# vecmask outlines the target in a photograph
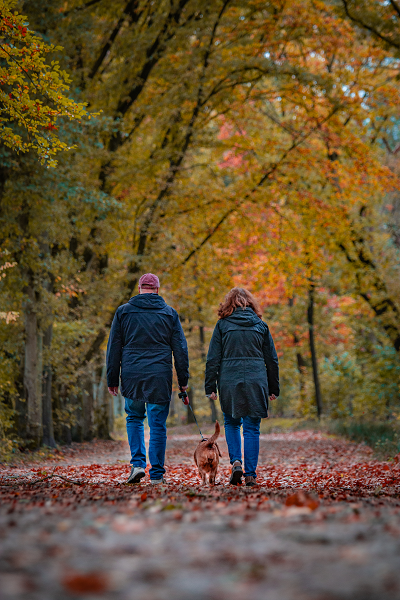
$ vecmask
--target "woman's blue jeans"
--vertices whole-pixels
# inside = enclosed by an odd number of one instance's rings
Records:
[[[225,436],[229,451],[230,463],[232,464],[236,461],[242,462],[241,439],[241,433],[240,429],[243,425],[244,451],[244,466],[245,476],[251,476],[256,477],[256,470],[258,462],[260,427],[261,418],[247,416],[240,418],[234,418],[230,415],[224,414]]]
[[[152,480],[162,479],[165,472],[164,466],[167,435],[166,421],[169,413],[170,403],[152,404],[125,398],[125,411],[127,415],[126,419],[128,439],[131,453],[131,459],[130,464],[135,467],[139,467],[146,468],[146,450],[144,436],[144,422],[147,408],[147,416],[150,429],[149,454],[149,459],[151,466],[149,473]]]

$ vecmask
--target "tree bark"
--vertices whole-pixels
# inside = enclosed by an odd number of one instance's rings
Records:
[[[314,327],[314,299],[315,289],[314,284],[311,284],[309,290],[309,301],[307,313],[309,330],[309,339],[312,362],[313,376],[317,409],[318,418],[320,418],[322,413],[322,398],[320,388],[319,378],[318,371],[318,367],[315,344]]]
[[[105,389],[105,399],[107,399],[108,403],[108,413],[109,417],[108,424],[108,428],[111,433],[114,431],[114,403],[117,399],[113,396],[108,393],[108,389],[106,387]]]
[[[109,418],[110,404],[108,399],[105,395],[106,373],[106,365],[104,364],[100,371],[99,383],[96,385],[96,374],[93,370],[93,394],[95,410],[95,415],[96,435],[101,439],[111,439],[109,429]]]
[[[86,441],[91,441],[94,436],[94,409],[92,387],[92,382],[87,378],[85,382],[84,388],[82,392],[83,422],[83,439]]]
[[[201,358],[204,362],[206,360],[205,345],[204,327],[203,325],[199,325],[199,338],[200,344]]]
[[[217,419],[217,412],[215,402],[212,398],[209,398],[210,405],[211,411],[211,422],[213,422],[214,423]]]
[[[302,355],[300,351],[297,351],[296,354],[297,367],[299,374],[299,383],[300,399],[301,409],[303,409],[305,403],[306,395],[306,388],[305,381],[307,373],[307,367],[306,362]],[[294,334],[294,342],[296,346],[299,342],[298,337]]]
[[[27,431],[28,437],[34,441],[35,445],[39,446],[41,441],[42,431],[42,414],[41,391],[40,387],[41,380],[38,376],[38,371],[40,359],[39,352],[39,347],[38,324],[37,314],[35,310],[34,293],[33,289],[29,287],[28,294],[28,300],[25,307],[25,350],[24,373],[24,392],[27,405]]]
[[[297,368],[299,373],[299,383],[300,399],[301,411],[303,408],[305,403],[306,397],[305,391],[306,387],[305,382],[306,374],[306,370],[307,364],[300,351],[299,345],[300,341],[296,333],[293,333],[293,339],[294,345],[297,350],[296,355]],[[294,306],[294,297],[290,297],[288,301],[289,308],[292,309]]]
[[[43,410],[42,418],[43,428],[43,436],[42,443],[50,447],[55,448],[56,446],[54,438],[54,432],[52,410],[52,370],[50,356],[50,351],[52,336],[52,324],[50,324],[44,333],[43,340],[44,349],[48,352],[43,370],[42,396]]]
[[[169,414],[170,417],[173,418],[175,417],[175,392],[173,392],[171,398]]]
[[[74,394],[69,397],[70,405],[74,407],[76,419],[76,421],[71,427],[71,433],[72,441],[74,442],[83,443],[83,429],[82,406],[82,397]]]

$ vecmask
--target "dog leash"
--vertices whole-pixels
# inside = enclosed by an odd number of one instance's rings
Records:
[[[191,403],[185,404],[184,401],[187,397],[188,399],[188,395],[186,391],[179,393],[178,396],[183,402],[185,405],[189,407],[191,411],[196,424],[199,430],[202,440],[203,441],[206,439],[203,435],[199,426],[194,412],[190,404]]]

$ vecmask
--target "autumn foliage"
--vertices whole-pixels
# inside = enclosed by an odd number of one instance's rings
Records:
[[[276,340],[281,362],[282,396],[271,409],[282,416],[397,419],[399,409],[400,337],[399,279],[400,224],[398,143],[399,67],[395,24],[400,20],[394,4],[369,3],[363,10],[353,2],[289,2],[249,0],[239,5],[230,0],[92,3],[43,1],[40,15],[33,3],[26,3],[26,17],[17,14],[14,3],[2,4],[3,141],[0,194],[1,253],[4,267],[0,284],[2,361],[0,380],[2,435],[19,446],[107,437],[113,428],[114,408],[105,392],[104,348],[115,309],[135,293],[139,276],[146,271],[159,273],[164,297],[179,310],[190,345],[192,400],[200,417],[217,416],[202,392],[207,346],[219,303],[233,285],[248,288],[257,298]],[[73,150],[60,154],[57,170],[44,168],[36,160],[53,161],[54,152],[67,147]],[[171,421],[186,417],[177,407]],[[87,104],[95,119],[84,119]]]
[[[41,163],[51,166],[56,166],[55,154],[60,151],[70,149],[67,144],[59,138],[57,121],[63,117],[70,120],[87,116],[85,105],[77,103],[67,96],[71,79],[67,72],[61,69],[58,60],[52,60],[49,65],[47,58],[62,48],[46,43],[30,29],[26,16],[19,14],[15,9],[17,2],[13,0],[1,0],[0,5],[0,58],[2,62],[0,69],[0,98],[1,102],[0,117],[0,138],[5,145],[17,152],[25,152],[32,150],[37,154]]]

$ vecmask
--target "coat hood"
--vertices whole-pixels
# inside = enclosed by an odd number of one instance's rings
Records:
[[[233,323],[242,327],[250,326],[254,326],[255,324],[260,323],[260,319],[251,308],[247,308],[243,309],[238,307],[230,316],[225,318],[226,321]]]
[[[162,308],[166,305],[165,301],[162,297],[157,294],[150,293],[146,294],[140,294],[133,297],[129,300],[129,304],[141,309],[154,309],[158,310]]]

